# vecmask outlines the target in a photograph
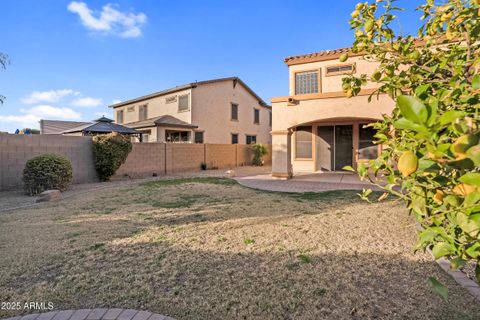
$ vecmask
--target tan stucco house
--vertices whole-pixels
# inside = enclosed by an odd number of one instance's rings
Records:
[[[238,77],[231,77],[191,83],[147,95],[109,106],[114,109],[115,122],[137,130],[142,133],[142,142],[208,143],[219,144],[249,144],[254,143],[271,144],[271,107],[264,102],[261,98]]]
[[[369,104],[368,97],[374,91],[375,85],[370,82],[358,96],[348,99],[342,89],[342,78],[349,74],[372,74],[378,64],[367,61],[360,55],[349,54],[350,58],[344,63],[339,62],[339,57],[349,49],[336,49],[309,54],[285,58],[289,71],[289,95],[272,99],[273,122],[272,131],[272,176],[282,178],[290,178],[294,172],[309,172],[340,171],[345,166],[356,166],[361,161],[376,158],[380,146],[374,145],[372,141],[375,131],[370,128],[363,128],[363,125],[381,119],[383,114],[390,114],[394,107],[394,101],[385,95],[375,96]]]

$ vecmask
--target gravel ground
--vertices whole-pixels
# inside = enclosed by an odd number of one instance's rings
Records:
[[[415,223],[399,203],[391,202],[370,204],[360,201],[352,191],[296,194],[261,192],[245,188],[228,179],[208,178],[150,181],[138,186],[120,186],[84,194],[61,201],[8,212],[0,216],[0,301],[50,301],[58,309],[108,307],[143,309],[171,315],[180,319],[479,319],[480,307],[470,295],[439,268],[428,254],[413,253],[412,248],[416,240]],[[449,301],[445,302],[430,290],[426,282],[431,275],[449,287]],[[20,314],[26,311],[0,311],[0,317]]]

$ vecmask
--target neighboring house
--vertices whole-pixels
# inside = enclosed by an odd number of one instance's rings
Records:
[[[60,135],[64,132],[71,129],[84,125],[89,124],[89,122],[64,121],[54,120],[45,120],[43,119],[39,121],[40,125],[40,134],[56,134]]]
[[[364,60],[361,55],[350,54],[350,58],[344,63],[339,62],[340,55],[350,50],[338,49],[298,56],[289,57],[284,60],[289,68],[289,96],[273,98],[272,103],[273,116],[272,137],[272,176],[288,179],[295,172],[341,171],[344,166],[356,167],[358,162],[376,158],[380,147],[371,142],[376,131],[370,128],[363,128],[363,125],[382,119],[382,114],[390,114],[394,107],[394,101],[385,95],[375,96],[368,103],[368,98],[376,86],[370,82],[358,97],[348,98],[342,90],[342,78],[349,74],[372,74],[378,64]]]
[[[177,142],[182,143],[247,144],[256,143],[271,144],[271,108],[251,89],[240,79],[236,77],[225,78],[191,83],[130,100],[110,106],[114,109],[115,122],[135,129],[143,133],[143,142]]]
[[[77,136],[91,136],[96,135],[107,134],[112,132],[116,132],[126,136],[137,137],[140,139],[141,135],[137,130],[121,125],[114,123],[113,124],[113,120],[103,116],[100,118],[95,120],[91,123],[87,123],[83,125],[77,127],[63,132],[64,135]]]

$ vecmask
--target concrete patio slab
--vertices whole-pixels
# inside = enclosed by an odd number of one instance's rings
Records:
[[[335,172],[330,173],[319,173],[309,174],[299,173],[289,180],[281,180],[274,178],[269,174],[263,174],[239,177],[235,178],[235,180],[244,186],[255,189],[279,192],[291,192],[295,193],[310,192],[320,192],[336,190],[360,190],[367,189],[380,190],[379,188],[367,181],[361,181],[357,175],[353,173]]]

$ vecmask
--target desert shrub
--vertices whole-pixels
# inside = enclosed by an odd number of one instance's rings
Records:
[[[260,144],[254,144],[251,146],[253,153],[253,165],[256,166],[262,166],[263,164],[263,156],[267,154],[268,153],[267,149],[264,145]]]
[[[374,125],[377,130],[376,143],[384,145],[383,151],[377,159],[358,166],[357,170],[361,177],[369,180],[369,172],[383,175],[388,184],[382,187],[387,191],[386,195],[391,194],[404,200],[408,208],[421,226],[416,249],[430,249],[436,259],[444,257],[450,260],[453,269],[457,269],[468,263],[476,263],[476,279],[480,281],[480,121],[478,110],[480,105],[480,35],[479,0],[460,1],[452,0],[440,2],[429,0],[417,9],[422,13],[423,24],[415,37],[396,35],[391,25],[396,18],[394,14],[398,9],[393,4],[394,0],[379,0],[373,3],[358,3],[350,21],[355,34],[355,41],[351,50],[354,54],[361,53],[366,60],[376,62],[379,67],[371,74],[354,75],[343,79],[343,88],[348,96],[356,96],[367,82],[376,83],[378,89],[371,95],[370,100],[378,94],[387,94],[397,103],[393,113]],[[348,60],[348,54],[343,54],[341,61]],[[367,190],[362,197],[366,198],[371,191]],[[438,282],[432,282],[438,287]]]
[[[72,167],[70,161],[63,156],[55,154],[43,154],[28,160],[23,171],[24,192],[29,195],[34,195],[42,192],[46,190],[55,189],[62,191],[66,190],[72,181]]]
[[[126,160],[128,155],[132,149],[132,143],[128,138],[118,133],[114,132],[106,135],[98,135],[93,138],[93,151],[96,171],[100,180],[107,181],[113,176],[118,169]]]

